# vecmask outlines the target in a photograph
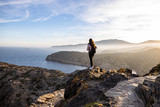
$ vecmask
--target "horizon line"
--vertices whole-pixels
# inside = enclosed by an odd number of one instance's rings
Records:
[[[8,48],[14,47],[17,48],[15,47],[20,48],[49,48],[54,47],[58,46],[56,47],[61,46],[68,46],[81,45],[88,44],[85,42],[81,43],[77,43],[77,44],[72,43],[74,44],[68,44],[58,45],[54,45],[50,46],[42,45],[36,46],[38,45],[34,46],[35,45],[31,46],[32,45],[28,46],[27,45],[23,46],[17,46],[15,45],[16,46],[11,45],[11,46],[4,45],[0,45],[0,47],[7,47],[5,48],[9,47]],[[149,42],[160,42],[160,40],[147,40],[140,42],[130,42],[125,40],[119,39],[101,39],[103,40],[93,41],[96,42],[104,41],[107,40],[105,41],[110,40],[115,40],[127,42],[133,44],[139,44]]]

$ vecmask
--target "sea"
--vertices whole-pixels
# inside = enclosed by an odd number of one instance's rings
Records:
[[[59,70],[65,73],[70,73],[75,71],[76,70],[80,70],[85,69],[87,68],[83,66],[79,66],[68,64],[64,64],[56,62],[50,61],[46,61],[46,57],[51,54],[55,52],[57,52],[57,50],[55,50],[52,48],[30,48],[14,47],[0,47],[0,60],[1,62],[5,62],[11,64],[19,65],[22,66],[22,65],[25,66],[40,67],[50,69]]]

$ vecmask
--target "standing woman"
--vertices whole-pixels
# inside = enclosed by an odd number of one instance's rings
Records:
[[[93,63],[93,57],[96,52],[97,47],[96,47],[94,42],[90,37],[89,42],[87,48],[89,56],[90,62],[90,69],[93,69],[94,68]]]

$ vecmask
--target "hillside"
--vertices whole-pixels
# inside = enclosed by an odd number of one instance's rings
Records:
[[[39,96],[43,95],[44,94],[48,94],[54,92],[54,91],[65,87],[64,82],[67,81],[65,76],[67,76],[68,75],[60,71],[44,69],[44,68],[35,67],[23,66],[19,66],[2,62],[0,62],[0,107],[26,107],[37,100]]]
[[[135,70],[139,75],[143,75],[149,71],[152,67],[159,63],[160,59],[160,49],[156,48],[145,51],[132,53],[116,53],[108,54],[110,53],[96,54],[94,57],[94,64],[101,67],[102,68],[106,70],[113,69],[125,68],[129,68]],[[54,61],[62,63],[72,64],[77,65],[89,67],[89,60],[88,55],[87,53],[79,52],[71,52],[64,51],[55,53],[52,54],[47,56],[46,60],[50,61]]]
[[[94,67],[93,69],[87,69],[76,71],[70,74],[65,74],[59,71],[53,70],[48,70],[43,68],[23,66],[19,66],[11,64],[0,62],[0,106],[3,107],[114,107],[112,106],[121,107],[152,107],[150,106],[156,107],[160,107],[160,97],[159,99],[160,93],[160,64],[154,67],[150,72],[145,75],[147,76],[140,77],[132,72],[132,70],[128,69],[110,70],[106,71],[98,67]]]

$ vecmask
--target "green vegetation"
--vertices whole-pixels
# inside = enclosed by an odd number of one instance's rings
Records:
[[[94,103],[85,104],[87,105],[83,106],[84,107],[107,107],[102,104],[103,103],[97,102],[92,102]]]

